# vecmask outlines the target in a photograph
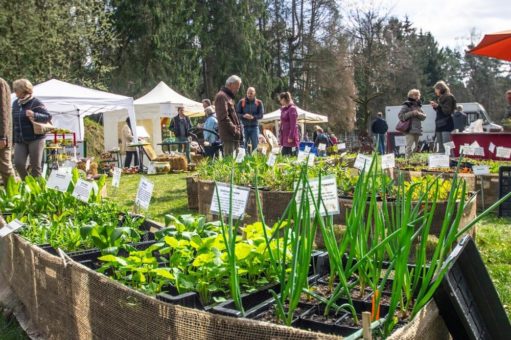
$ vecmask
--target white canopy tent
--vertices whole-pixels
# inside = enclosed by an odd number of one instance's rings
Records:
[[[83,120],[85,116],[97,113],[112,111],[124,111],[126,115],[129,115],[132,121],[136,121],[135,111],[133,104],[133,98],[92,89],[72,84],[58,80],[53,79],[34,86],[34,96],[41,100],[47,109],[52,115],[52,122],[54,126],[67,129],[76,133],[77,140],[83,141],[84,137],[84,124]],[[15,100],[16,96],[12,93],[11,100]]]
[[[328,117],[323,115],[318,114],[309,112],[297,107],[298,117],[297,122],[300,124],[302,135],[304,134],[304,124],[319,124],[328,122]],[[277,134],[279,130],[279,124],[281,112],[280,109],[264,115],[264,117],[258,122],[263,123],[267,123],[274,122]]]
[[[185,110],[185,114],[190,117],[198,117],[204,115],[204,111],[202,103],[194,101],[172,90],[168,85],[161,81],[150,92],[134,101],[135,109],[139,120],[138,125],[143,125],[146,129],[151,137],[152,144],[156,151],[160,153],[161,149],[157,144],[162,142],[160,122],[162,117],[174,117],[177,113],[177,108],[182,106]],[[104,115],[104,121],[105,129],[111,132],[105,138],[105,147],[110,148],[114,147],[118,145],[118,124],[120,120],[119,115],[114,111]]]

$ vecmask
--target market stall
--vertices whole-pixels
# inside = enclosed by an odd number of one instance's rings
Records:
[[[305,130],[304,125],[307,124],[320,124],[328,122],[328,117],[320,114],[314,113],[309,112],[297,107],[298,115],[298,124],[300,124],[302,136]],[[275,123],[275,128],[278,134],[279,128],[279,124],[281,111],[280,109],[269,113],[265,114],[263,118],[258,122],[263,123]]]

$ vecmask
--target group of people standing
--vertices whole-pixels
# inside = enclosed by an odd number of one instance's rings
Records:
[[[11,91],[9,85],[4,79],[0,78],[0,172],[4,185],[11,176],[14,176],[14,171],[11,159],[11,153],[14,148],[14,166],[19,176],[23,179],[28,175],[30,169],[30,175],[37,177],[42,175],[42,164],[45,141],[45,135],[34,133],[34,124],[39,123],[46,123],[51,121],[51,116],[41,101],[33,96],[33,86],[30,81],[23,79],[19,79],[13,82],[13,89],[17,98],[11,103]]]

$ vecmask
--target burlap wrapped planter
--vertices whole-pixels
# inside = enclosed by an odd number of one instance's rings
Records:
[[[198,199],[199,203],[198,205],[199,213],[205,215],[208,220],[213,220],[217,219],[217,216],[212,215],[210,211],[215,185],[214,181],[208,181],[198,180]],[[255,190],[251,189],[250,192],[244,217],[243,222],[246,223],[253,223],[259,221],[259,216],[258,212],[256,199]],[[262,203],[263,207],[265,205]]]
[[[0,290],[11,289],[24,308],[25,313],[42,338],[70,340],[79,339],[156,339],[204,340],[211,339],[338,339],[341,338],[252,320],[232,318],[165,303],[131,289],[77,263],[54,256],[30,244],[19,236],[10,236],[0,240]],[[411,323],[398,330],[396,339],[445,339],[448,335],[436,308],[430,302]]]
[[[190,177],[186,177],[187,189],[188,204],[188,208],[191,210],[198,210],[199,206],[198,189],[198,178],[195,176],[188,176]]]

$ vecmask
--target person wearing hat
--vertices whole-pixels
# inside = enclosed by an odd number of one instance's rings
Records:
[[[458,131],[459,132],[463,132],[466,127],[467,127],[468,123],[468,119],[467,114],[463,112],[463,106],[459,104],[458,106],[457,104],[456,110],[453,114],[453,119],[454,129]]]
[[[177,142],[186,142],[188,139],[189,131],[192,127],[191,121],[190,121],[189,117],[185,116],[184,111],[184,106],[180,106],[178,109],[178,113],[171,121],[169,128],[174,133]],[[186,148],[185,144],[181,144],[177,146],[179,152],[184,152]]]

